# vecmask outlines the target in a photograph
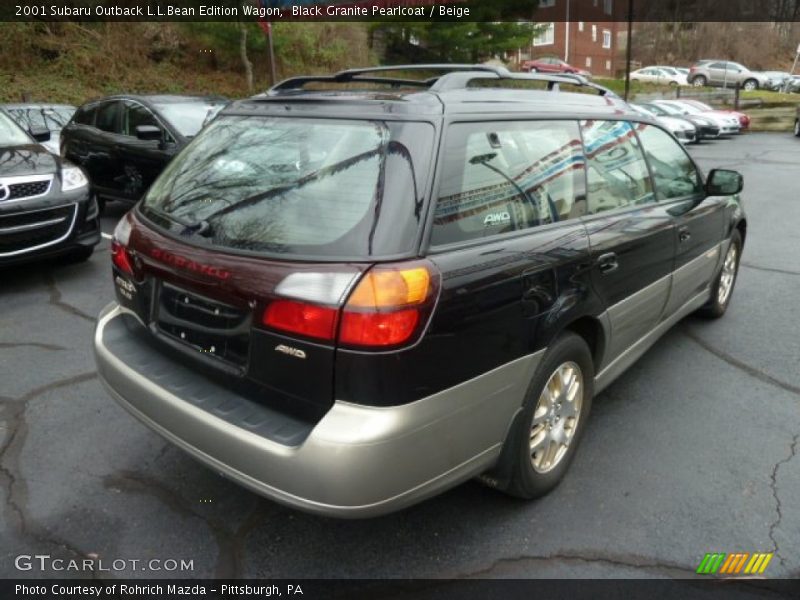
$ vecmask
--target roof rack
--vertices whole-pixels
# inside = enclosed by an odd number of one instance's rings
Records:
[[[548,83],[547,90],[558,91],[560,84],[576,85],[593,89],[603,96],[618,97],[611,90],[589,81],[585,77],[575,74],[545,74],[513,73],[506,68],[491,65],[469,64],[418,64],[414,65],[398,65],[351,69],[342,71],[331,75],[293,77],[278,83],[267,91],[266,96],[276,96],[284,93],[299,92],[309,83],[324,83],[337,84],[360,83],[380,84],[392,87],[416,87],[438,92],[466,89],[473,80],[500,80],[543,81]],[[407,71],[443,71],[441,75],[425,79],[413,79],[373,76],[372,73],[395,72]]]

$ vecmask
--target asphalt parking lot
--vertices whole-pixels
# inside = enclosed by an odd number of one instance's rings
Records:
[[[633,367],[598,398],[579,453],[565,481],[553,494],[531,504],[515,500],[472,482],[398,514],[366,521],[339,521],[303,514],[262,499],[208,470],[134,420],[111,400],[97,380],[90,346],[95,316],[113,296],[106,239],[87,265],[37,265],[0,272],[0,577],[40,576],[15,570],[14,557],[21,554],[50,554],[53,558],[190,559],[194,568],[191,572],[145,572],[130,568],[97,576],[288,577],[691,577],[706,552],[776,552],[765,576],[800,576],[800,426],[800,325],[796,305],[800,282],[800,211],[796,205],[800,141],[788,133],[744,135],[691,148],[705,169],[716,166],[738,169],[744,174],[749,227],[739,279],[728,314],[715,323],[690,316],[671,331]],[[110,204],[102,227],[110,233],[122,210]],[[84,576],[88,573],[60,572],[52,575]]]

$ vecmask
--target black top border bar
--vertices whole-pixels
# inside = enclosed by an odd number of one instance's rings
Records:
[[[271,23],[286,21],[471,21],[475,22],[530,21],[541,23],[570,21],[605,22],[734,22],[757,21],[791,22],[800,20],[800,0],[537,0],[404,0],[4,0],[0,5],[0,21],[147,21],[151,22],[230,21],[250,20]]]

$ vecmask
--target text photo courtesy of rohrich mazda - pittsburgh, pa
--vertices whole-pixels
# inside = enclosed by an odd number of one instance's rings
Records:
[[[795,460],[800,434],[800,328],[793,301],[800,289],[797,186],[800,151],[800,25],[790,3],[773,3],[763,12],[701,0],[675,6],[647,0],[195,1],[23,1],[0,12],[0,598],[433,598],[552,597],[791,598],[800,588],[800,471]]]

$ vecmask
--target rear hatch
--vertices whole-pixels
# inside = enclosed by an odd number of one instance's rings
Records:
[[[246,390],[254,399],[301,415],[321,415],[333,404],[334,364],[341,310],[349,296],[373,265],[415,257],[424,218],[424,193],[433,147],[434,127],[426,123],[254,117],[221,115],[170,164],[138,207],[119,223],[113,245],[115,280],[119,302],[135,311],[152,334],[153,342],[207,376],[222,377]]]

